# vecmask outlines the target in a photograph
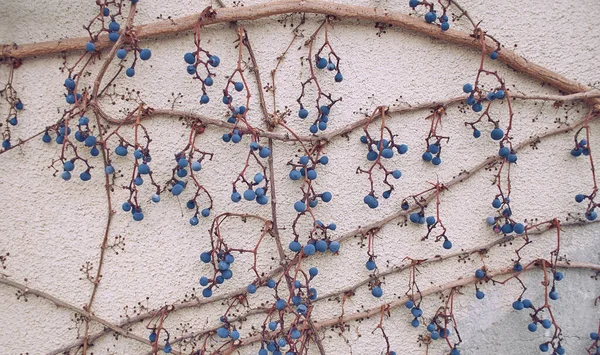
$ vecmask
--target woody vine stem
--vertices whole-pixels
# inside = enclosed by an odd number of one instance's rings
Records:
[[[502,47],[499,41],[485,31],[462,6],[453,0],[409,1],[410,8],[425,11],[424,20],[393,11],[312,0],[288,0],[228,8],[219,1],[195,15],[137,26],[134,20],[140,4],[137,0],[96,0],[100,12],[85,27],[88,37],[19,45],[1,44],[0,57],[9,67],[9,79],[1,93],[9,105],[0,158],[40,136],[48,144],[54,135],[61,154],[49,164],[55,175],[69,181],[76,166],[85,168],[79,179],[89,181],[92,172],[103,171],[107,205],[106,222],[94,273],[90,265],[82,267],[93,287],[89,299],[81,308],[0,273],[0,284],[16,289],[18,299],[36,296],[84,317],[83,337],[49,353],[90,353],[95,341],[112,332],[146,345],[149,353],[229,354],[255,344],[259,354],[307,354],[311,348],[326,355],[323,332],[336,328],[343,336],[349,323],[372,317],[380,319],[372,332],[382,335],[386,355],[395,354],[386,328],[393,308],[408,307],[414,328],[427,324],[427,333],[418,336],[427,353],[435,340],[442,338],[447,353],[458,355],[464,344],[454,312],[456,299],[466,287],[474,286],[478,300],[484,298],[483,284],[500,285],[517,282],[523,290],[512,306],[515,310],[531,309],[529,331],[542,327],[554,330],[538,349],[564,355],[564,331],[553,311],[564,269],[584,269],[599,274],[600,265],[568,260],[561,252],[561,232],[596,222],[598,189],[591,144],[590,123],[600,115],[600,92],[537,65]],[[110,244],[115,207],[113,196],[119,180],[114,165],[131,150],[135,153],[130,177],[124,187],[129,196],[121,207],[138,223],[144,219],[140,186],[147,180],[153,189],[152,202],[193,191],[186,204],[193,227],[210,217],[210,249],[199,254],[202,262],[209,265],[207,275],[200,278],[202,293],[113,323],[94,314],[94,303],[102,283],[106,251],[116,246]],[[335,83],[343,82],[344,63],[330,34],[339,19],[357,19],[395,26],[481,52],[481,61],[473,82],[464,84],[462,95],[419,104],[391,104],[377,107],[363,117],[339,128],[327,130],[343,99],[325,90],[325,76],[318,71],[331,72]],[[478,113],[475,120],[463,123],[476,139],[489,124],[493,141],[498,141],[499,152],[446,181],[428,181],[429,188],[398,198],[401,203],[394,213],[336,236],[336,223],[320,219],[319,205],[331,202],[333,196],[314,181],[329,162],[327,151],[331,143],[362,128],[360,140],[368,154],[355,173],[369,182],[363,201],[372,210],[396,198],[401,171],[389,165],[393,156],[406,154],[408,146],[401,142],[391,123],[403,119],[402,114],[427,110],[429,133],[424,139],[423,161],[439,166],[451,138],[440,132],[450,106],[464,102],[463,109]],[[194,50],[184,55],[187,73],[201,88],[200,104],[207,104],[214,95],[215,70],[222,60],[212,52],[202,32],[206,26],[227,22],[235,32],[236,65],[222,90],[222,101],[228,111],[227,120],[175,109],[176,97],[171,107],[149,107],[140,94],[128,93],[136,106],[117,119],[100,101],[123,72],[130,78],[151,56],[151,49],[142,47],[143,39],[194,30]],[[580,217],[561,216],[544,221],[518,222],[511,206],[511,168],[515,166],[518,153],[546,138],[574,132],[572,157],[587,156],[592,176],[590,191],[576,195],[576,201],[585,205]],[[451,233],[443,222],[443,197],[446,192],[485,170],[495,170],[493,180],[497,193],[491,202],[496,212],[485,220],[492,231],[502,236],[495,241],[460,251],[418,259],[406,257],[402,264],[384,268],[377,264],[378,238],[388,223],[427,225],[419,241],[440,244],[445,251],[453,248]],[[19,112],[25,108],[13,86],[14,72],[31,57],[81,50],[86,50],[71,66],[64,64],[67,108],[53,124],[25,138],[15,137],[11,127],[17,125]],[[215,211],[214,197],[199,173],[205,164],[212,164],[215,153],[202,150],[200,141],[207,129],[223,130],[223,142],[236,144],[245,139],[250,141],[241,169],[230,185],[232,203],[253,201],[270,207],[270,218],[247,213]],[[366,240],[368,278],[324,295],[310,284],[319,274],[317,267],[306,268],[314,253],[339,253],[342,244],[354,239]],[[301,21],[270,74],[271,82],[263,86],[259,64],[248,33],[240,22],[300,12]],[[511,131],[516,120],[513,101],[551,101],[557,106],[580,100],[588,105],[583,118],[516,142]],[[179,118],[189,132],[185,146],[176,151],[169,181],[162,183],[155,177],[151,162],[154,146],[148,120]],[[293,108],[278,109],[275,81],[281,63],[294,45],[307,48],[301,64],[309,69]],[[275,142],[297,146],[298,155],[287,162],[290,180],[298,181],[293,207],[297,214],[289,226],[279,225],[277,183],[280,171],[275,170]],[[427,288],[419,285],[419,267],[455,258],[461,261],[472,257],[482,264],[472,275]],[[214,305],[222,301],[226,309],[217,326],[184,332],[176,338],[166,318],[184,309]],[[501,74],[487,68],[488,57],[556,88],[566,95],[530,95],[511,91]],[[347,313],[346,302],[365,286],[374,298],[381,298],[386,288],[386,277],[408,270],[409,283],[404,295],[371,308]],[[220,285],[233,277],[232,267],[238,255],[252,255],[253,265],[245,265],[254,279],[248,286],[219,294]],[[233,244],[227,236],[231,224],[252,223],[261,227],[250,246]],[[493,270],[485,264],[485,255],[490,249],[520,243],[511,262]],[[541,271],[544,302],[538,306],[525,297],[528,288],[521,274],[534,270]],[[549,258],[524,259],[522,252],[538,236],[554,235]],[[264,271],[258,261],[260,250],[271,237],[277,249],[277,267]],[[340,316],[315,320],[315,306],[331,299],[341,300]],[[298,27],[305,25],[307,12],[324,15],[314,32],[301,44]],[[472,32],[464,32],[450,28],[450,9],[470,21]],[[441,294],[443,301],[435,312],[425,315],[422,306],[431,294]],[[252,124],[252,91],[257,93],[264,128]],[[259,288],[272,290],[272,300],[253,306],[249,299]],[[238,331],[249,316],[264,316],[246,337]],[[289,122],[310,117],[309,132],[298,133]],[[100,60],[91,91],[84,86],[86,72]],[[143,338],[129,329],[143,320],[150,336]],[[592,332],[588,353],[598,352],[598,333]],[[122,60],[115,75],[107,81],[105,76],[117,58]],[[506,102],[506,117],[494,117],[498,102]],[[289,230],[293,237],[287,252],[280,231]],[[134,138],[129,140],[124,132],[127,127],[133,128]],[[93,165],[94,156],[101,156],[101,170]],[[92,332],[92,323],[102,324],[105,330]],[[125,57],[134,57],[129,68],[123,67]],[[266,94],[272,95],[272,112],[268,107]],[[258,88],[251,88],[250,72]],[[95,125],[85,116],[93,113]],[[481,83],[492,79],[491,88]],[[123,27],[116,21],[123,16]]]

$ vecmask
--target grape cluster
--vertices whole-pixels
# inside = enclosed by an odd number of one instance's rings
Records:
[[[389,127],[386,126],[385,120],[387,108],[381,107],[374,111],[363,128],[365,134],[360,137],[360,141],[367,146],[368,151],[366,157],[368,161],[373,162],[369,169],[358,168],[356,173],[365,173],[369,175],[370,189],[369,193],[362,200],[369,208],[374,209],[379,206],[379,202],[375,194],[373,175],[374,168],[377,167],[384,172],[384,176],[383,183],[387,186],[387,190],[383,191],[382,196],[385,200],[390,197],[394,187],[388,180],[391,177],[398,180],[403,174],[399,169],[389,170],[384,166],[384,161],[392,159],[395,155],[394,151],[401,155],[407,153],[409,147],[405,144],[396,143],[397,136],[393,134]],[[381,115],[381,126],[379,132],[379,140],[372,137],[368,129],[374,118]]]
[[[211,67],[214,68],[218,67],[220,63],[220,58],[199,47],[195,52],[187,52],[184,56],[184,61],[188,64],[186,68],[187,73],[193,76],[193,78],[200,81],[202,86],[202,94],[199,100],[200,104],[207,104],[210,100],[206,88],[212,86],[214,82],[213,78],[215,74],[211,72]],[[203,67],[203,73],[199,72],[199,67]],[[201,54],[207,57],[207,59],[202,59]]]
[[[445,6],[440,2],[439,2],[442,7],[442,14],[439,18],[434,7],[434,2],[430,3],[426,1],[410,0],[409,5],[412,9],[416,9],[419,6],[423,6],[428,8],[428,12],[426,12],[424,16],[424,20],[428,23],[434,23],[438,20],[440,28],[444,32],[448,30],[450,27],[449,19],[447,15],[447,5]]]

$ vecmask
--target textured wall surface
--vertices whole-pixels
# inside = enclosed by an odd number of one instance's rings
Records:
[[[117,173],[111,203],[115,212],[108,238],[124,237],[124,250],[107,250],[102,277],[92,309],[101,318],[116,324],[129,315],[180,302],[202,292],[197,280],[212,271],[198,256],[211,247],[208,230],[214,216],[223,212],[249,213],[271,218],[271,208],[246,201],[231,203],[231,184],[243,166],[249,143],[247,136],[237,145],[220,140],[226,129],[210,127],[198,139],[199,148],[215,154],[197,176],[214,198],[213,212],[196,226],[189,225],[188,190],[178,198],[165,191],[159,204],[150,202],[154,189],[148,182],[139,188],[145,219],[137,223],[120,206],[129,197],[126,189],[134,157],[112,157]],[[93,288],[80,269],[89,261],[96,271],[107,215],[102,159],[91,157],[92,180],[79,181],[80,166],[71,181],[65,182],[48,166],[60,155],[61,145],[44,143],[38,138],[0,155],[0,191],[3,205],[0,221],[0,256],[10,252],[0,273],[80,308],[88,302]],[[343,127],[382,105],[423,103],[457,96],[465,82],[474,82],[481,53],[392,27],[379,36],[373,23],[341,19],[330,29],[329,40],[342,60],[343,83],[335,83],[331,73],[317,72],[325,91],[344,99],[332,108],[328,131]],[[313,209],[317,219],[336,224],[337,230],[327,233],[332,239],[398,211],[403,198],[423,191],[437,181],[446,182],[497,153],[498,145],[489,138],[490,124],[481,124],[482,137],[476,140],[464,122],[475,120],[478,114],[455,103],[443,118],[440,133],[451,138],[443,149],[443,163],[436,167],[421,160],[429,127],[429,109],[391,115],[388,125],[409,148],[408,154],[394,156],[386,164],[403,172],[390,199],[379,199],[381,205],[372,211],[362,201],[369,190],[367,175],[356,173],[357,167],[368,168],[367,149],[360,142],[361,128],[331,141],[324,149],[330,164],[318,167],[317,191],[331,191],[334,199]],[[600,31],[597,24],[600,12],[597,1],[462,1],[462,5],[506,48],[582,84],[599,87]],[[152,48],[152,59],[137,64],[135,78],[119,75],[101,102],[117,119],[137,104],[123,99],[133,89],[150,108],[171,108],[173,95],[182,94],[174,107],[225,120],[228,115],[219,93],[236,64],[235,31],[228,23],[202,29],[203,46],[221,57],[209,104],[198,105],[201,88],[186,72],[182,54],[193,49],[193,32],[142,41],[142,47]],[[422,240],[427,228],[398,219],[387,224],[376,234],[374,247],[380,272],[407,263],[403,258],[422,259],[488,244],[500,237],[485,224],[486,217],[497,213],[490,203],[498,191],[493,182],[494,169],[483,169],[441,194],[440,214],[454,249],[442,249],[442,241]],[[518,163],[511,168],[513,219],[528,223],[556,218],[565,223],[582,218],[585,207],[575,202],[574,195],[591,191],[593,182],[588,158],[570,156],[574,137],[572,132],[551,137],[520,151]],[[480,284],[486,298],[477,301],[473,284],[460,289],[454,298],[454,313],[462,341],[461,354],[538,354],[538,345],[551,339],[554,328],[528,332],[528,311],[516,312],[510,305],[522,292],[520,283],[513,279],[504,285]],[[81,338],[86,326],[76,314],[35,296],[17,297],[15,288],[0,284],[0,354],[46,354]],[[83,25],[98,13],[94,0],[3,1],[0,7],[0,43],[25,43],[85,36]],[[83,51],[25,59],[15,72],[13,84],[25,106],[12,133],[14,138],[27,138],[59,120],[65,104],[63,61],[72,66]],[[561,298],[550,303],[568,354],[583,354],[591,343],[588,334],[597,329],[600,312],[594,301],[600,294],[600,284],[587,269],[564,269],[565,278],[557,285]],[[297,118],[300,83],[308,77],[306,40],[323,20],[322,15],[307,15],[299,38],[282,61],[276,79],[276,108],[270,93],[266,93],[268,111],[291,109],[288,127],[306,136],[310,123]],[[301,262],[304,270],[317,265],[319,274],[310,284],[324,295],[368,279],[366,246],[359,236],[344,240],[339,254],[320,253]],[[491,271],[512,266],[515,248],[523,243],[519,239],[493,248],[488,252],[419,266],[416,280],[422,291],[474,273],[484,263]],[[551,102],[514,100],[513,143],[582,119],[589,109],[579,102],[556,107]],[[301,197],[300,182],[289,180],[287,162],[297,159],[300,145],[275,141],[273,149],[278,219],[282,242],[290,260],[294,254],[286,247],[293,238],[291,227],[296,215],[292,204]],[[152,167],[156,181],[164,185],[171,176],[175,153],[185,146],[190,131],[178,119],[159,116],[144,123],[151,136]],[[386,348],[376,317],[349,323],[344,332],[328,327],[319,332],[327,354],[385,354]],[[263,85],[272,84],[269,73],[293,37],[282,16],[244,22],[261,70]],[[560,254],[574,262],[600,263],[600,231],[594,222],[562,229]],[[413,329],[409,310],[399,306],[382,321],[391,346],[399,354],[426,354],[426,348],[417,338],[428,333],[423,325]],[[173,338],[218,325],[227,304],[218,302],[172,313],[164,323]],[[384,297],[374,298],[365,284],[345,301],[345,314],[379,306],[406,294],[409,278],[408,270],[381,278]],[[201,12],[209,1],[140,0],[135,24],[149,23]],[[537,94],[559,94],[557,90],[486,58],[486,68],[499,72],[510,91]],[[152,347],[138,341],[108,334],[93,342],[93,354],[146,354]],[[237,220],[225,223],[222,236],[235,248],[252,248],[259,237],[261,225]],[[225,295],[253,281],[251,254],[236,255],[233,278],[214,290],[214,296]],[[556,246],[556,231],[533,235],[523,254],[523,263],[548,256]],[[312,316],[315,322],[341,315],[341,295],[317,301]],[[260,246],[258,271],[267,272],[279,265],[274,239],[268,235]],[[538,305],[544,301],[541,269],[520,275],[528,289],[525,296]],[[411,13],[407,0],[343,0],[347,3]],[[263,128],[254,75],[245,71],[252,97],[248,117],[251,124]],[[263,286],[247,300],[251,309],[273,302],[273,291]],[[438,293],[422,299],[425,325],[444,301]],[[236,324],[243,338],[255,333],[251,325],[262,325],[264,313]],[[90,65],[79,86],[91,87],[101,60]],[[448,344],[439,340],[429,345],[429,354],[448,354]],[[591,145],[598,152],[600,123],[591,122]],[[506,127],[506,103],[498,103],[492,112]],[[144,322],[129,326],[133,333],[148,339]],[[303,219],[299,226],[301,242],[306,243],[310,224]],[[257,343],[239,350],[240,354],[256,354],[261,346]],[[105,78],[110,78],[118,71],[118,61],[113,61]],[[452,23],[453,28],[470,30],[465,19]],[[0,83],[8,78],[7,65],[0,65]],[[90,322],[91,333],[103,330],[101,324]],[[224,342],[216,337],[209,342],[214,350]],[[173,348],[189,354],[193,344]],[[121,132],[131,140],[134,130],[128,127]],[[0,101],[0,115],[6,115],[8,105]],[[305,101],[314,100],[314,88],[310,88]],[[435,214],[435,204],[429,205],[425,215]],[[298,26],[299,14],[286,19]],[[250,165],[250,177],[258,172],[257,165]],[[262,1],[241,0],[245,6]],[[449,341],[459,341],[453,330]],[[313,343],[309,353],[319,353]]]

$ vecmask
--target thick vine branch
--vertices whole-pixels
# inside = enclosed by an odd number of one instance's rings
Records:
[[[254,20],[271,16],[298,12],[307,13],[315,13],[334,16],[339,18],[358,19],[392,25],[455,44],[481,50],[480,40],[469,33],[452,29],[444,32],[437,27],[418,19],[396,11],[392,11],[382,8],[373,8],[361,6],[339,4],[317,0],[284,0],[249,6],[214,9],[214,16],[204,17],[201,22],[201,26],[245,20]],[[541,81],[546,82],[558,89],[568,93],[588,92],[590,88],[567,78],[546,68],[531,62],[508,49],[504,49],[498,52],[498,59],[510,67]],[[21,58],[83,49],[88,41],[89,37],[82,37],[62,40],[27,44],[17,46],[10,44],[0,45],[0,59],[9,57]],[[138,26],[137,31],[138,38],[155,37],[190,30],[196,25],[202,14],[195,14],[168,21],[164,21]],[[99,36],[96,48],[101,49],[112,45],[107,35]],[[497,44],[491,40],[486,40],[485,45],[486,54],[497,49]],[[594,105],[596,110],[600,110],[600,100],[591,98],[588,102]]]
[[[102,324],[107,328],[123,336],[151,346],[153,345],[149,340],[138,336],[126,330],[121,327],[107,321],[83,309],[66,302],[40,290],[34,289],[15,281],[5,278],[0,277],[0,283],[14,288],[20,290],[25,295],[34,295],[42,298],[52,303],[58,307],[72,311],[85,317],[92,321]],[[174,354],[180,354],[179,352],[173,351]],[[82,338],[80,344],[85,343]],[[162,349],[162,345],[158,347]]]
[[[380,228],[386,224],[398,218],[408,214],[417,207],[416,206],[406,211],[401,210],[369,224],[365,226],[359,226],[334,240],[339,241],[343,241],[358,235],[362,235],[376,228]],[[173,305],[173,312],[182,309],[204,305],[225,300],[237,294],[242,294],[246,292],[246,287],[242,287],[227,294],[222,294],[214,296],[209,299],[204,298],[202,299],[196,298],[185,303]],[[534,136],[514,146],[515,153],[533,143],[545,138],[570,131],[586,122],[587,117],[575,122],[570,126],[556,129],[537,136]],[[502,159],[496,155],[481,162],[464,174],[457,176],[443,185],[449,187],[453,186],[467,180],[477,172],[497,160]],[[122,327],[138,322],[151,317],[153,313],[149,312],[128,319],[119,325]],[[273,277],[278,274],[283,270],[283,266],[278,266],[265,275],[261,280],[265,281]],[[464,250],[459,252],[450,254],[445,257],[441,257],[431,258],[431,261],[440,261],[469,252]],[[435,198],[435,192],[423,196],[424,204],[428,203]],[[484,246],[475,247],[479,250],[489,248],[497,243],[497,240]],[[102,336],[106,332],[100,332],[89,337],[91,338]],[[80,342],[76,342],[71,346],[76,346]]]
[[[334,317],[317,322],[312,325],[315,330],[330,327],[349,322],[380,315],[382,307],[382,305],[366,310],[339,317]],[[439,293],[452,289],[461,287],[481,281],[473,275],[467,277],[461,277],[453,281],[444,284],[431,287],[420,292],[421,297]],[[600,271],[600,265],[596,264],[572,262],[568,263],[562,262],[557,262],[557,267],[577,269],[587,269],[596,271]],[[492,270],[487,271],[488,277],[496,277],[510,274],[521,273],[537,267],[536,263],[532,263],[522,269],[524,270],[516,273],[512,267],[492,271]],[[224,354],[229,354],[239,348],[263,340],[263,334],[258,334],[241,340],[234,348]],[[383,305],[383,306],[389,309],[397,308],[404,305],[410,298],[405,296]]]

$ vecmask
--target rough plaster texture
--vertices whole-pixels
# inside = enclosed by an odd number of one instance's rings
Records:
[[[0,254],[11,252],[2,273],[79,307],[89,299],[92,287],[79,270],[85,262],[97,263],[106,219],[106,201],[99,159],[91,181],[63,181],[47,167],[60,153],[59,146],[35,140],[1,156],[0,190],[4,207],[0,221]],[[479,53],[391,27],[379,38],[372,23],[341,20],[330,33],[330,41],[342,59],[344,82],[336,85],[330,76],[319,74],[326,90],[344,98],[331,112],[330,129],[339,128],[381,105],[425,102],[457,95],[464,82],[472,81],[478,65]],[[118,207],[126,199],[125,178],[117,177],[112,206],[117,211],[109,237],[122,236],[127,240],[124,252],[107,252],[101,284],[93,308],[96,315],[116,323],[143,305],[151,309],[181,301],[188,294],[199,292],[198,278],[210,272],[197,256],[209,247],[208,229],[212,219],[201,219],[199,226],[190,227],[185,195],[177,199],[165,193],[159,205],[151,204],[152,187],[140,187],[146,219],[138,224]],[[331,142],[326,149],[331,164],[319,169],[318,189],[333,191],[334,201],[316,207],[317,218],[338,224],[334,237],[397,211],[403,198],[428,188],[428,181],[446,181],[497,152],[485,126],[483,137],[476,141],[462,123],[476,116],[452,106],[444,118],[442,133],[452,137],[445,147],[442,166],[436,167],[420,161],[428,128],[426,110],[395,116],[388,122],[401,141],[409,144],[409,152],[390,161],[405,174],[396,184],[397,191],[376,210],[370,210],[361,202],[369,187],[366,177],[355,173],[357,166],[367,167],[359,130]],[[509,49],[572,79],[597,87],[600,82],[597,60],[600,55],[599,7],[597,1],[463,1],[463,6]],[[124,94],[127,88],[140,90],[142,99],[151,107],[171,107],[172,93],[183,93],[177,107],[221,118],[227,114],[219,99],[219,87],[235,66],[234,31],[226,24],[203,29],[203,45],[222,57],[209,105],[198,106],[200,87],[187,76],[181,56],[193,46],[192,32],[142,42],[154,52],[151,60],[138,65],[135,78],[118,77],[115,93]],[[514,219],[531,221],[582,216],[583,207],[574,202],[575,194],[591,190],[592,179],[587,158],[574,159],[568,154],[572,146],[572,134],[555,136],[519,153],[518,165],[512,170]],[[511,302],[520,294],[520,286],[513,281],[503,286],[482,285],[485,300],[475,300],[473,286],[465,287],[455,301],[455,313],[463,343],[462,354],[538,354],[538,344],[549,339],[550,331],[527,332],[528,315],[511,309]],[[43,354],[70,343],[82,334],[83,326],[75,321],[74,314],[35,297],[18,300],[12,287],[0,286],[0,354]],[[43,41],[85,35],[81,26],[96,13],[94,1],[31,1],[4,0],[0,9],[0,43]],[[64,108],[62,58],[52,55],[26,60],[15,73],[14,84],[25,106],[13,136],[26,137],[55,122]],[[485,226],[484,218],[494,212],[490,204],[495,192],[490,171],[482,171],[442,195],[441,214],[456,250],[483,245],[498,237]],[[565,270],[565,279],[559,284],[560,300],[552,303],[569,354],[582,354],[590,343],[587,334],[598,327],[599,312],[593,301],[600,294],[600,285],[587,270]],[[231,184],[243,163],[247,142],[234,146],[220,141],[223,130],[210,128],[200,139],[202,149],[216,153],[199,176],[215,200],[213,215],[227,211],[253,213],[270,218],[270,207],[247,203],[231,204]],[[318,266],[321,272],[312,285],[324,294],[368,278],[366,248],[355,238],[343,243],[339,255],[318,255],[305,262],[305,267]],[[406,256],[416,259],[447,253],[438,242],[420,240],[425,228],[399,222],[385,225],[374,243],[380,269],[402,264]],[[572,122],[581,118],[587,110],[580,104],[557,108],[550,103],[515,102],[515,143],[558,126],[556,120]],[[320,334],[328,354],[383,354],[386,345],[376,329],[376,318],[352,323],[346,333],[328,330]],[[187,130],[176,120],[163,117],[145,123],[152,136],[152,166],[158,181],[168,181],[174,153],[185,145]],[[266,83],[271,82],[267,75],[291,38],[290,31],[273,17],[245,24]],[[307,77],[308,68],[299,64],[307,52],[298,41],[282,63],[277,79],[277,109],[292,108],[290,127],[307,134],[308,122],[294,118],[301,80]],[[297,154],[297,145],[276,143],[274,150],[279,222],[284,246],[292,239],[290,226],[295,214],[292,205],[299,197],[298,183],[288,180],[286,163]],[[600,263],[598,226],[594,224],[564,229],[561,253],[574,261]],[[401,354],[425,354],[416,338],[426,330],[411,328],[409,311],[395,308],[384,324],[393,350]],[[471,274],[483,261],[475,255],[461,263],[454,259],[421,267],[418,282],[423,289]],[[136,24],[200,12],[209,2],[140,0]],[[164,325],[174,334],[215,326],[224,307],[219,303],[172,314]],[[364,285],[346,304],[346,313],[373,307],[405,294],[408,272],[385,277],[383,298],[375,299]],[[502,74],[512,91],[557,94],[555,90],[490,60],[485,64]],[[95,342],[93,354],[144,354],[151,348],[136,341],[108,335]],[[234,222],[227,224],[226,238],[233,246],[250,247],[257,240],[260,226]],[[249,255],[242,255],[233,266],[235,277],[214,292],[217,296],[252,282]],[[547,256],[556,243],[552,232],[533,237],[533,243],[524,254],[525,260]],[[492,249],[483,260],[491,270],[512,265],[514,244]],[[542,274],[536,270],[523,276],[528,298],[539,304],[543,299]],[[261,272],[277,266],[274,240],[265,240],[258,262]],[[316,320],[340,315],[339,299],[319,301],[313,314]],[[349,3],[410,12],[406,1],[343,1]],[[442,303],[438,295],[423,299],[424,316],[427,320]],[[248,300],[253,308],[274,298],[269,290],[262,288]],[[115,166],[127,176],[132,166],[131,157],[116,157]],[[250,122],[262,126],[255,94],[251,100]],[[108,97],[103,101],[115,113],[133,105],[116,97],[114,107]],[[264,318],[253,317],[239,327],[243,338]],[[312,34],[322,16],[309,15],[303,33]],[[447,354],[448,347],[438,340],[429,347],[429,354]],[[592,123],[592,149],[596,149],[600,124]],[[143,323],[131,327],[134,333],[147,337]],[[239,354],[255,354],[258,347],[241,348]],[[252,92],[258,90],[251,74],[247,74]],[[67,61],[72,64],[80,53],[68,53]],[[0,66],[0,79],[7,79],[6,66]],[[504,104],[496,112],[505,123]],[[466,30],[464,20],[452,25]],[[118,69],[114,62],[107,77]],[[0,114],[8,109],[2,101]],[[97,63],[88,70],[98,72]],[[260,2],[243,0],[244,5]],[[83,81],[91,86],[91,76]],[[92,322],[92,330],[102,329]]]

